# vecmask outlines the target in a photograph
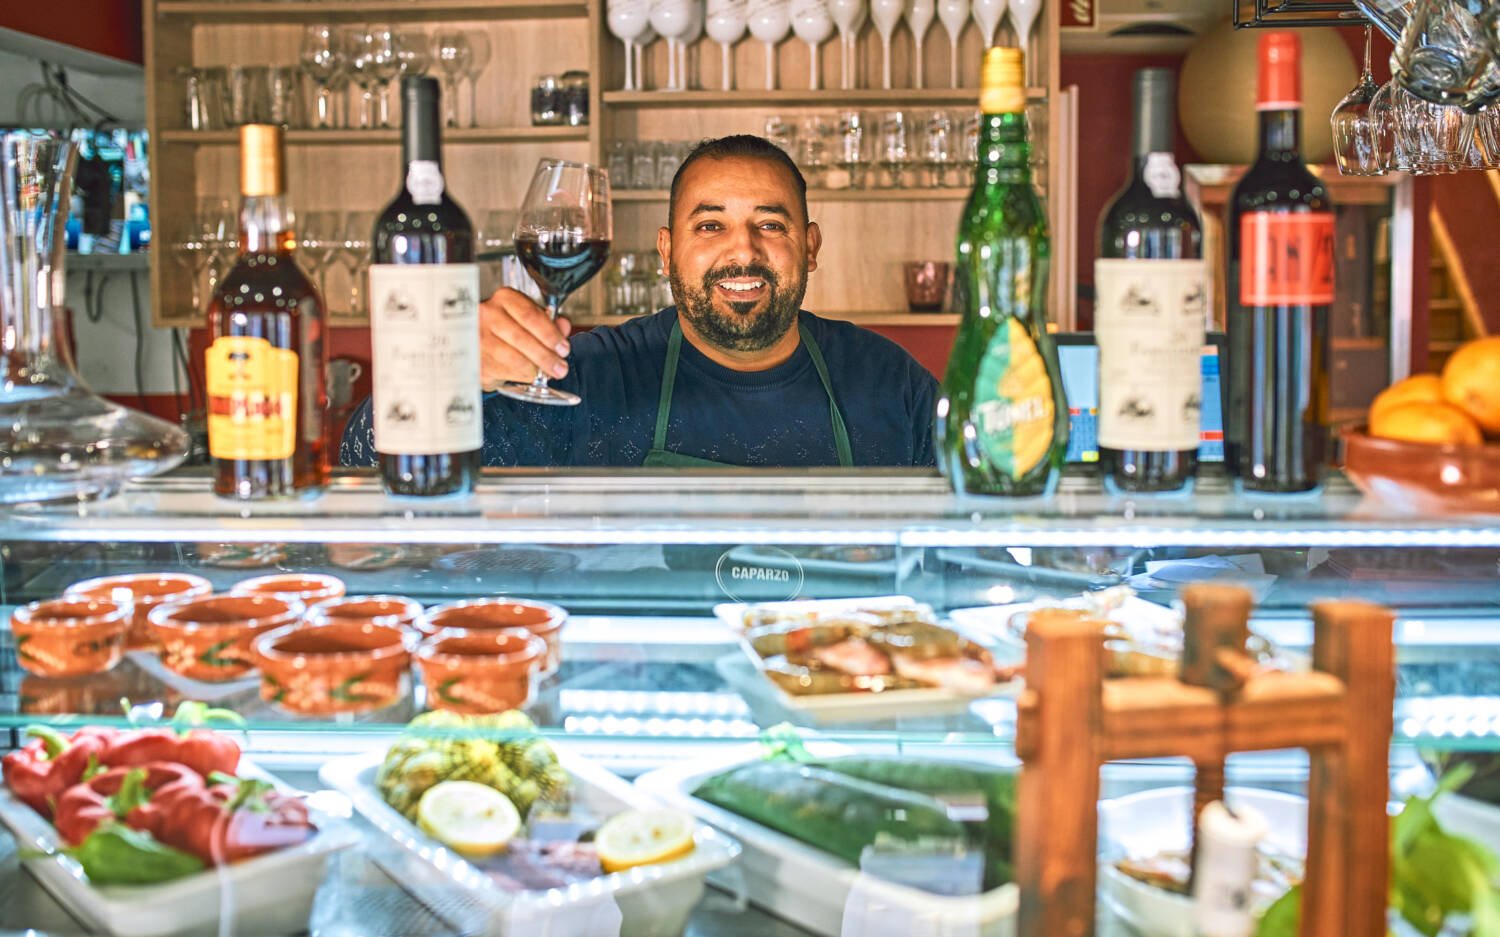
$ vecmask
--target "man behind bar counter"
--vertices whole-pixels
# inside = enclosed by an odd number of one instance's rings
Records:
[[[487,393],[484,400],[483,462],[493,466],[933,466],[934,378],[897,344],[853,324],[823,319],[800,309],[809,273],[815,269],[822,234],[808,216],[805,179],[784,151],[761,137],[741,135],[705,141],[690,153],[673,178],[667,226],[659,229],[657,247],[670,276],[676,307],[572,337],[567,320],[549,321],[544,309],[513,289],[500,289],[481,306],[482,378],[486,390],[508,381],[528,382],[543,368],[558,386],[581,396],[581,406],[542,406]],[[365,400],[351,417],[343,438],[340,460],[349,465],[375,465],[370,402]]]

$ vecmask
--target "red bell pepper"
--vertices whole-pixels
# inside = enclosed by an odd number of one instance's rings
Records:
[[[192,729],[183,734],[164,728],[134,730],[120,733],[100,756],[100,762],[110,767],[126,767],[165,761],[185,765],[204,777],[216,772],[231,774],[236,770],[240,756],[240,746],[228,735],[205,729]]]
[[[102,764],[102,755],[116,734],[116,730],[99,727],[90,727],[78,730],[69,740],[47,726],[30,726],[25,734],[33,739],[21,748],[0,758],[0,767],[5,783],[18,798],[48,819],[52,818],[56,800],[67,789],[79,783],[90,767]]]
[[[302,842],[314,831],[306,807],[301,800],[277,791],[266,781],[221,777],[209,788],[185,794],[174,801],[158,826],[158,837],[167,844],[202,858],[209,864],[231,862]]]
[[[151,826],[150,809],[154,803],[158,814],[181,797],[204,789],[203,779],[188,766],[166,762],[154,762],[135,767],[117,767],[70,788],[58,798],[54,825],[65,841],[74,846],[81,844],[100,824],[110,820],[123,820],[127,826],[155,833]]]

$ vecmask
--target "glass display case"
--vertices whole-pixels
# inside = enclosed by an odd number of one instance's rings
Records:
[[[598,798],[668,800],[710,767],[754,756],[756,739],[784,723],[810,749],[1012,766],[1026,611],[1040,604],[1074,604],[1119,621],[1132,648],[1120,666],[1170,669],[1181,627],[1172,605],[1184,583],[1239,582],[1255,594],[1252,650],[1289,669],[1307,668],[1311,601],[1357,597],[1396,611],[1397,697],[1391,763],[1393,797],[1431,788],[1432,753],[1500,750],[1500,526],[1479,520],[1393,514],[1335,478],[1313,497],[1236,497],[1222,480],[1202,479],[1191,498],[1134,498],[1103,493],[1092,479],[1068,476],[1050,500],[956,499],[941,479],[921,471],[652,472],[624,470],[606,476],[565,471],[495,473],[470,500],[421,503],[386,498],[369,475],[343,474],[319,500],[244,507],[213,498],[207,479],[185,474],[130,486],[121,497],[62,510],[0,513],[0,616],[95,577],[167,572],[203,577],[217,596],[267,573],[335,576],[347,596],[395,595],[430,607],[483,597],[549,603],[564,610],[559,659],[528,687],[524,710],[577,779],[592,778]],[[0,630],[0,749],[26,744],[25,726],[157,722],[188,700],[235,711],[246,720],[245,754],[351,824],[365,845],[331,859],[308,925],[316,933],[520,933],[516,907],[503,922],[472,904],[450,875],[438,900],[397,848],[401,837],[338,782],[373,773],[409,721],[433,706],[461,709],[466,697],[421,666],[402,668],[388,694],[343,685],[343,704],[310,702],[251,665],[230,680],[204,681],[176,653],[137,646],[104,673],[49,679],[20,667],[27,642]],[[689,933],[839,933],[838,907],[799,911],[788,859],[779,884],[732,856],[742,845],[728,827],[722,865],[706,870],[711,889],[682,898]],[[883,680],[809,687],[806,674],[746,636],[760,614],[844,638],[843,626],[882,628],[881,609],[920,607],[922,622],[875,647],[890,658],[871,665]],[[0,928],[80,928],[17,869],[13,850],[0,866]],[[1228,783],[1299,794],[1308,769],[1301,751],[1230,756]],[[1191,763],[1169,759],[1105,766],[1101,790],[1106,798],[1193,782]],[[646,915],[668,929],[635,928],[628,888],[613,895],[626,920],[600,932],[665,933],[677,925],[660,907]],[[994,665],[980,686],[933,665],[958,654]],[[1118,904],[1100,901],[1101,932],[1115,932]],[[927,652],[926,642],[952,640],[962,649]],[[842,600],[788,607],[770,604],[802,599]]]

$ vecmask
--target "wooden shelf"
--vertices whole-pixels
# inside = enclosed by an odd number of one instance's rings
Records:
[[[960,321],[960,314],[938,313],[861,312],[814,312],[822,318],[849,322],[866,327],[879,326],[956,327]],[[632,316],[569,316],[575,327],[592,327],[617,325],[636,317]]]
[[[808,202],[876,202],[909,201],[927,202],[931,201],[964,200],[970,195],[970,188],[947,187],[939,188],[818,189],[809,187],[807,194]],[[666,190],[619,189],[612,192],[614,202],[641,203],[666,203],[670,193]]]
[[[589,130],[588,126],[523,126],[510,127],[446,128],[443,132],[443,141],[448,144],[559,141],[587,142]],[[307,129],[289,130],[283,135],[287,145],[381,145],[399,143],[400,131],[395,128],[371,129]],[[238,130],[216,131],[168,130],[160,134],[160,142],[199,145],[237,145]]]
[[[782,106],[797,105],[835,107],[851,107],[881,105],[906,106],[977,106],[979,88],[961,88],[957,89],[895,89],[817,90],[807,89],[706,91],[605,91],[602,96],[603,102],[609,106],[649,108],[723,106]],[[1046,100],[1046,89],[1032,88],[1027,91],[1028,100]]]
[[[1342,176],[1334,166],[1309,165],[1306,167],[1325,184],[1335,205],[1351,205],[1355,204],[1383,206],[1390,204],[1394,188],[1408,176],[1402,173],[1388,173],[1382,176]],[[1248,167],[1209,166],[1190,164],[1185,169],[1185,175],[1200,189],[1202,205],[1215,207],[1226,204],[1235,185]]]
[[[197,21],[236,22],[303,20],[365,20],[377,15],[384,19],[398,21],[443,18],[489,19],[504,18],[580,18],[588,16],[588,3],[574,0],[418,0],[320,0],[316,2],[299,2],[295,0],[245,0],[239,3],[220,0],[162,0],[155,6],[160,17],[185,16]]]

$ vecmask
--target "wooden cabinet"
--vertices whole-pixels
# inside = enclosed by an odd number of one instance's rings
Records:
[[[857,46],[861,88],[839,91],[841,45],[832,39],[821,47],[821,90],[809,90],[808,46],[793,36],[776,47],[779,91],[764,89],[765,46],[748,35],[733,48],[737,89],[722,91],[720,47],[705,38],[694,45],[690,67],[695,91],[622,91],[625,47],[606,30],[603,0],[552,3],[541,0],[211,0],[144,0],[149,129],[155,146],[151,211],[163,249],[152,261],[153,318],[156,325],[200,326],[205,316],[191,307],[190,266],[174,259],[170,247],[204,197],[236,198],[238,156],[235,130],[186,130],[183,67],[240,64],[293,65],[298,59],[303,26],[314,23],[389,22],[414,31],[453,28],[484,31],[493,51],[478,81],[475,109],[479,127],[446,130],[444,156],[450,187],[478,224],[489,210],[517,207],[536,161],[547,155],[602,163],[615,141],[689,140],[735,132],[763,133],[767,117],[836,116],[851,107],[874,117],[897,108],[920,117],[935,109],[974,109],[981,54],[979,29],[970,21],[959,41],[960,89],[949,88],[950,46],[942,25],[934,22],[924,44],[924,91],[911,88],[914,42],[903,21],[892,43],[893,90],[880,89],[880,40],[867,24]],[[805,306],[821,314],[886,325],[953,324],[953,316],[907,315],[900,265],[906,260],[950,260],[959,212],[969,187],[916,189],[811,189],[810,211],[825,233],[820,269],[811,276]],[[397,129],[292,129],[286,136],[290,193],[296,210],[374,211],[391,197],[400,174]],[[589,72],[592,122],[588,127],[531,127],[528,95],[535,76],[572,69]],[[621,189],[616,192],[616,250],[647,250],[667,213],[665,191]],[[1044,116],[1058,95],[1056,3],[1047,2],[1031,36],[1030,95],[1036,116]],[[1058,191],[1057,123],[1047,118],[1040,129],[1038,187],[1047,194]],[[646,88],[666,86],[668,45],[659,39],[645,48]],[[364,319],[333,302],[334,325],[364,325]],[[594,287],[585,321],[602,322],[603,292]],[[999,42],[1015,44],[1009,18],[999,27]],[[1054,230],[1072,230],[1058,224],[1057,200],[1048,198]],[[1054,296],[1065,276],[1053,275]]]

